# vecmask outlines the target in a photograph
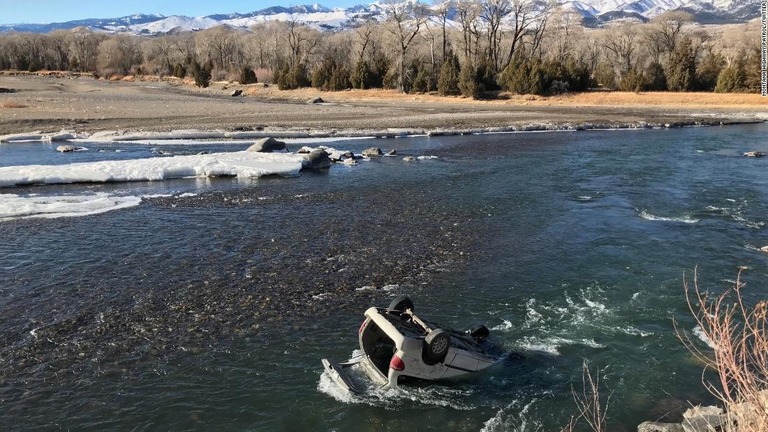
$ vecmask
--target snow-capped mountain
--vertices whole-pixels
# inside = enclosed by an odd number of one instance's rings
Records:
[[[0,32],[16,31],[45,33],[55,30],[83,27],[102,32],[151,35],[182,31],[197,31],[221,25],[243,28],[270,21],[295,21],[325,30],[337,30],[354,27],[356,23],[370,18],[382,20],[387,16],[384,8],[379,2],[347,8],[328,8],[317,4],[288,7],[276,6],[248,13],[218,14],[201,17],[147,15],[143,14],[107,19],[87,19],[57,23],[0,25]],[[752,0],[558,0],[562,7],[571,9],[583,16],[587,25],[595,25],[621,18],[631,18],[646,20],[670,10],[684,10],[693,14],[699,21],[711,23],[740,22],[759,17],[759,9]]]

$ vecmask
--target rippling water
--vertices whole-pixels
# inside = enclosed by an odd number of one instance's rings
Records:
[[[327,174],[303,174],[297,178],[182,180],[151,183],[27,187],[0,191],[19,194],[65,194],[91,192],[131,195],[172,195],[146,199],[137,207],[78,218],[14,220],[0,224],[0,430],[393,430],[559,430],[575,412],[570,385],[580,386],[582,358],[601,373],[606,395],[611,393],[610,430],[634,430],[644,420],[676,420],[687,404],[712,401],[700,384],[701,368],[674,337],[673,318],[692,331],[683,295],[683,274],[698,265],[702,288],[720,290],[731,285],[742,265],[750,298],[766,298],[768,256],[758,249],[768,244],[768,160],[741,157],[743,151],[768,149],[765,124],[720,128],[494,135],[342,142],[333,145],[358,151],[371,145],[397,149],[400,155],[435,155],[437,159],[406,163],[399,157],[376,160],[353,167],[334,166]],[[362,311],[406,292],[425,316],[462,328],[485,321],[497,343],[512,355],[485,373],[450,383],[426,383],[353,397],[339,393],[322,373],[321,357],[341,360],[352,357]],[[43,144],[0,145],[0,166],[157,156],[157,147],[146,145],[86,145],[92,151],[62,156]],[[164,145],[162,151],[178,154],[241,149],[236,145],[204,144]]]

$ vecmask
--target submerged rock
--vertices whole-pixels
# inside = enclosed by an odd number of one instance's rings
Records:
[[[684,432],[683,426],[677,423],[668,423],[652,422],[648,421],[640,424],[637,429],[638,432]]]
[[[264,138],[257,141],[251,146],[246,151],[253,152],[265,152],[267,153],[277,151],[285,151],[286,147],[285,142],[277,140],[271,137],[267,137],[269,138]]]

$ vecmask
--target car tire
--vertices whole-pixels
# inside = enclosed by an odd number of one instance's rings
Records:
[[[488,328],[484,324],[479,324],[474,326],[469,330],[469,334],[471,335],[473,339],[480,341],[487,339],[490,333]]]
[[[394,299],[393,299],[389,306],[387,310],[391,312],[394,311],[399,311],[403,312],[408,309],[414,310],[414,306],[413,302],[409,297],[405,296],[400,296]]]
[[[444,361],[450,347],[450,335],[447,331],[440,329],[434,329],[424,339],[425,351],[424,356],[425,363],[431,365]]]

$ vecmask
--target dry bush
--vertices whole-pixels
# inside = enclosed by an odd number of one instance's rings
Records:
[[[715,370],[720,382],[714,383],[701,379],[709,392],[723,402],[730,418],[728,430],[744,432],[768,432],[768,302],[762,300],[751,306],[746,303],[742,290],[744,286],[739,275],[733,287],[718,295],[711,296],[701,290],[698,284],[698,274],[694,272],[693,290],[685,280],[684,284],[687,304],[704,338],[710,341],[711,350],[704,349],[675,323],[678,336],[683,343],[705,366],[705,370]]]
[[[0,107],[4,109],[21,108],[25,108],[28,106],[21,103],[14,101],[4,101],[0,103]]]
[[[604,402],[601,400],[600,391],[600,373],[597,369],[594,378],[590,371],[588,363],[585,359],[582,366],[582,382],[581,391],[578,393],[572,384],[571,390],[573,398],[579,412],[579,415],[571,417],[568,425],[561,430],[561,432],[570,432],[575,430],[576,425],[580,420],[584,420],[592,431],[597,432],[607,431],[606,418],[612,394],[610,392]]]
[[[254,70],[256,76],[259,83],[271,83],[273,78],[273,75],[272,70],[263,68],[259,68]]]

